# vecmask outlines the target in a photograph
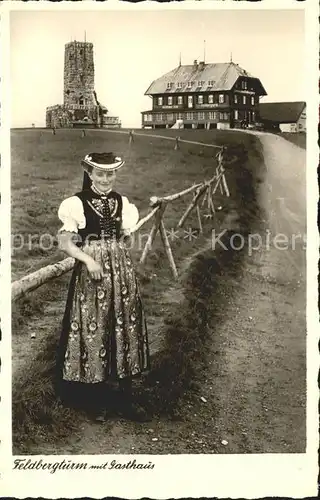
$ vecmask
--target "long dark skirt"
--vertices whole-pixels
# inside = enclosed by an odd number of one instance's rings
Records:
[[[138,285],[130,254],[124,243],[98,240],[90,242],[83,247],[83,251],[93,257],[103,268],[105,275],[101,280],[97,281],[91,278],[85,265],[79,261],[75,266],[69,287],[68,297],[67,301],[58,353],[58,378],[68,382],[81,382],[87,384],[94,384],[136,376],[149,369],[149,350],[146,323]]]

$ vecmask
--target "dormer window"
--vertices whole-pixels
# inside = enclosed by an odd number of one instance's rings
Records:
[[[198,81],[198,87],[202,87],[203,86],[205,82],[203,81]]]
[[[178,82],[177,84],[177,88],[181,89],[182,87],[182,82]]]
[[[208,86],[211,86],[209,87],[214,86],[214,80],[209,80],[208,82]]]
[[[188,88],[191,88],[193,86],[193,82],[192,81],[188,81]]]
[[[168,90],[172,89],[173,83],[172,82],[168,82],[167,85],[167,89],[170,89]]]

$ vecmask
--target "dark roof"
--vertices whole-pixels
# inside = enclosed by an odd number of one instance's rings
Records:
[[[270,121],[280,123],[293,123],[297,122],[300,116],[306,105],[306,102],[275,102],[271,103],[260,103],[259,108],[260,119],[264,121]]]
[[[224,91],[232,89],[239,77],[245,77],[253,79],[260,85],[260,95],[267,95],[266,92],[259,79],[248,73],[237,64],[232,62],[226,63],[211,63],[207,64],[200,62],[192,65],[181,65],[152,82],[152,83],[144,94],[149,95],[167,93],[175,93],[177,90],[177,84],[180,83],[179,91],[182,93],[200,91]],[[166,88],[168,83],[173,83],[171,89]],[[199,81],[204,82],[201,87],[197,86]],[[193,82],[192,86],[188,86],[188,82]]]

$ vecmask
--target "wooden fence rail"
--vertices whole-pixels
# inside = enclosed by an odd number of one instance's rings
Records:
[[[196,209],[199,227],[199,232],[203,232],[200,207],[203,207],[206,201],[210,217],[215,217],[215,209],[213,199],[215,193],[218,187],[223,195],[230,196],[230,194],[225,176],[225,170],[223,164],[224,160],[223,155],[225,148],[221,146],[217,155],[216,155],[218,163],[214,176],[208,181],[193,185],[181,192],[163,197],[158,197],[154,196],[150,198],[150,207],[153,209],[132,228],[131,233],[135,233],[150,220],[154,218],[154,221],[140,259],[140,263],[144,263],[159,231],[161,239],[174,279],[178,277],[178,273],[170,243],[168,237],[164,222],[164,216],[167,205],[184,196],[193,193],[193,198],[177,224],[177,229],[182,227],[194,209]],[[42,268],[12,283],[12,300],[16,300],[27,292],[34,290],[51,280],[56,278],[68,272],[74,267],[75,259],[69,257],[61,261]],[[185,141],[196,144],[207,145],[191,141]]]

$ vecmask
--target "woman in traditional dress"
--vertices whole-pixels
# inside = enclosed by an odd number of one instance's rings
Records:
[[[147,416],[141,407],[135,404],[132,397],[132,378],[149,369],[149,351],[146,324],[137,281],[129,250],[124,240],[139,220],[138,209],[125,197],[113,190],[117,170],[123,166],[124,161],[111,153],[90,153],[83,159],[84,178],[82,191],[64,200],[59,207],[58,215],[63,224],[59,232],[59,247],[76,260],[70,284],[59,348],[58,366],[60,375],[63,381],[84,383],[88,387],[96,387],[108,381],[118,381],[123,394],[126,417],[136,420],[147,420]],[[103,421],[106,417],[106,409],[100,410],[96,418]]]

